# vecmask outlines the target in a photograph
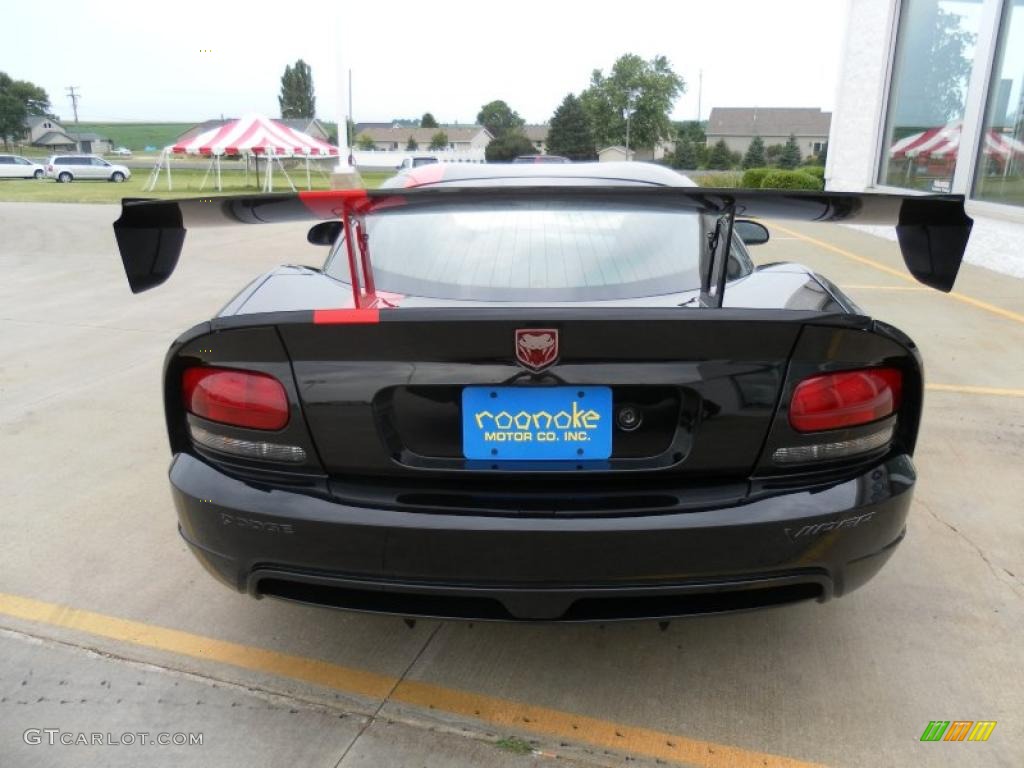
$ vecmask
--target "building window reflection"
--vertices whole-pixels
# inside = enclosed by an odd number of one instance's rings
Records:
[[[960,148],[961,127],[980,20],[981,0],[904,0],[901,5],[899,27],[891,80],[879,176],[879,184],[936,192],[949,192]]]
[[[974,198],[1007,204],[1024,205],[1024,0],[1008,0],[1004,8],[995,60],[993,66],[984,123],[975,172]]]

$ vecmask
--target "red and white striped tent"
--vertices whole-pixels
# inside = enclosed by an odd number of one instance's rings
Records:
[[[338,157],[338,148],[296,129],[258,114],[250,114],[208,130],[198,135],[165,148],[150,178],[149,190],[155,187],[161,169],[166,169],[168,176],[168,189],[171,189],[170,158],[175,155],[191,155],[211,158],[207,173],[215,169],[217,188],[221,189],[220,161],[222,157],[245,157],[247,169],[250,158],[255,159],[258,173],[260,156],[267,160],[267,170],[264,191],[271,191],[273,187],[273,165],[275,161],[293,189],[294,185],[280,161],[283,158],[302,158],[306,160],[307,186],[310,186],[309,159]]]
[[[954,158],[958,150],[961,138],[961,123],[955,122],[944,126],[930,129],[904,138],[893,144],[889,151],[893,159],[915,158],[940,160],[947,158]],[[1007,161],[1015,155],[1024,156],[1024,143],[991,128],[984,136],[984,155]]]

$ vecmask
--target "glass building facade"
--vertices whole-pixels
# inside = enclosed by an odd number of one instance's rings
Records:
[[[1024,0],[900,0],[895,7],[896,21],[875,182],[880,186],[929,192],[960,192],[978,201],[1024,207]]]
[[[975,166],[973,185],[973,197],[986,201],[1024,206],[1024,0],[1013,0],[1005,3],[1001,16],[998,40],[990,80],[981,139]]]

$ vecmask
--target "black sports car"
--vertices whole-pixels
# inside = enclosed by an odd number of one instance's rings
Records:
[[[643,163],[479,166],[430,165],[396,177],[389,188],[176,201],[125,201],[115,232],[132,291],[147,290],[170,277],[189,226],[312,219],[309,241],[331,247],[323,269],[283,266],[252,281],[218,315],[179,336],[165,358],[164,397],[173,460],[169,471],[182,536],[209,571],[236,590],[328,606],[413,616],[540,620],[657,618],[759,607],[846,594],[874,576],[903,537],[915,476],[912,459],[922,406],[922,366],[915,344],[898,329],[866,316],[830,281],[797,264],[752,265],[745,246],[767,240],[764,225],[736,216],[895,224],[907,267],[924,284],[951,289],[971,228],[960,198],[696,188],[672,171]]]

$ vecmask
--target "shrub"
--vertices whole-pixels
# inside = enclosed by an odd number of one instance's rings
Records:
[[[780,168],[789,169],[794,169],[801,164],[803,158],[800,151],[799,146],[793,134],[791,134],[783,147],[778,159],[777,163]]]
[[[763,179],[767,175],[775,171],[775,169],[764,167],[746,169],[742,176],[741,186],[751,188],[761,188]]]
[[[799,171],[775,170],[763,177],[761,188],[770,189],[822,190],[824,186],[823,181],[809,174]]]
[[[734,172],[719,172],[717,173],[708,173],[693,175],[688,177],[700,187],[725,188],[736,188],[741,186],[741,174]]]
[[[800,172],[809,174],[819,179],[824,180],[825,169],[824,166],[816,165],[809,165],[799,168]]]
[[[711,149],[707,161],[707,165],[709,169],[720,170],[729,170],[733,165],[734,155],[729,149],[724,139],[720,139]]]

